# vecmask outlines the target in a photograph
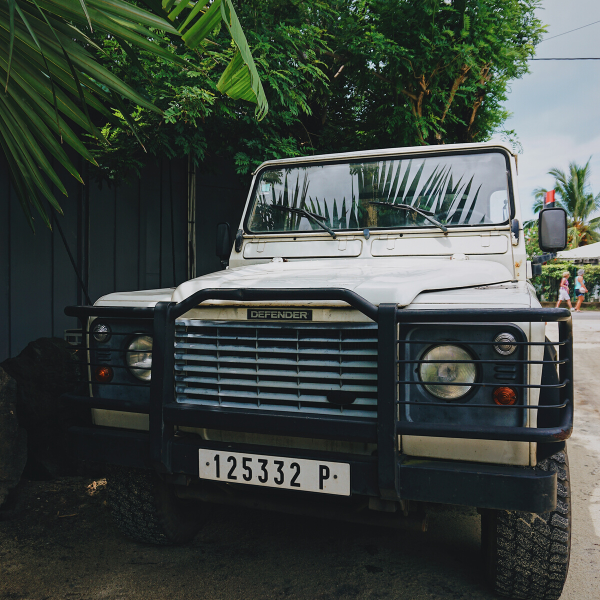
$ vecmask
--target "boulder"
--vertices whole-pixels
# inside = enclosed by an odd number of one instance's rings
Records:
[[[80,423],[86,418],[79,409],[68,406],[59,398],[66,393],[83,394],[86,390],[82,369],[72,346],[59,338],[41,338],[32,342],[16,357],[8,359],[0,365],[17,382],[17,414],[20,426],[27,430],[29,455],[28,473],[31,466],[36,472],[45,470],[49,476],[68,471],[73,458],[69,456],[66,432],[69,425]]]
[[[27,435],[25,430],[19,426],[17,415],[17,389],[15,380],[7,374],[5,370],[0,367],[0,507],[4,503],[10,490],[17,485],[24,470],[27,459]]]

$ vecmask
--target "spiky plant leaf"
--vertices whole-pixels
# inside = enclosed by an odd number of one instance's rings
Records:
[[[85,33],[86,28],[114,38],[129,56],[135,57],[136,51],[145,50],[188,69],[196,68],[155,42],[150,27],[182,38],[192,48],[197,49],[218,24],[225,23],[236,50],[218,85],[220,90],[236,99],[244,99],[257,103],[257,116],[263,117],[268,108],[254,62],[231,0],[213,0],[208,11],[202,12],[202,2],[195,3],[196,13],[187,23],[180,23],[175,14],[176,28],[167,19],[168,14],[156,0],[144,0],[149,11],[122,0],[8,0],[0,5],[0,83],[6,94],[0,113],[1,147],[10,165],[11,179],[26,216],[33,229],[32,205],[49,228],[50,220],[42,198],[60,212],[60,207],[44,176],[66,195],[66,190],[44,154],[49,151],[80,182],[81,178],[61,146],[64,142],[87,160],[94,162],[93,157],[65,120],[69,120],[103,142],[102,136],[89,117],[88,107],[92,107],[110,120],[114,119],[110,107],[118,108],[137,136],[134,126],[122,99],[157,112],[161,112],[143,96],[98,62],[85,45],[95,52],[99,48]],[[191,8],[183,1],[180,13]]]

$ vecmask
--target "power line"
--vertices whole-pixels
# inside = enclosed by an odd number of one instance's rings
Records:
[[[600,57],[586,57],[580,58],[575,57],[571,58],[532,58],[528,60],[535,61],[568,61],[589,60],[600,60]]]
[[[542,43],[551,39],[562,36],[575,31],[588,27],[595,24],[600,23],[600,20],[596,21],[588,24],[562,33],[543,40],[539,43]]]

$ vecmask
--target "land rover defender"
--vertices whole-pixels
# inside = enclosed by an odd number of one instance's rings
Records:
[[[518,195],[516,158],[507,146],[491,143],[388,149],[267,161],[255,171],[243,218],[234,236],[226,222],[217,226],[217,251],[224,269],[168,289],[109,294],[92,306],[68,307],[65,314],[80,318],[90,396],[67,399],[90,407],[93,425],[71,429],[74,452],[83,459],[110,464],[108,483],[113,515],[123,531],[139,541],[164,544],[184,543],[194,537],[211,502],[423,528],[428,512],[441,504],[477,507],[482,519],[482,553],[489,582],[498,594],[525,599],[559,598],[567,575],[570,547],[571,507],[566,440],[571,434],[573,418],[572,336],[569,310],[542,308],[529,281],[533,267],[527,260]],[[551,253],[566,246],[566,217],[562,209],[546,209],[539,216],[540,248]],[[545,327],[558,323],[558,332],[550,341]]]

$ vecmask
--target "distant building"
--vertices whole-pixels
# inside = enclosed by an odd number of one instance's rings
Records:
[[[600,258],[600,242],[557,253],[557,259],[562,260],[571,261],[575,264],[599,264]]]

